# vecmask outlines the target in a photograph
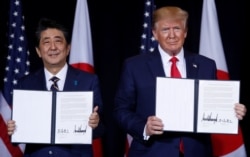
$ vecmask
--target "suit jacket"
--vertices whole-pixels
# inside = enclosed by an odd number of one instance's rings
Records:
[[[129,157],[162,157],[166,156],[175,157],[179,157],[179,149],[180,137],[184,143],[185,157],[212,157],[212,151],[210,138],[209,134],[188,133],[174,132],[166,132],[162,135],[153,135],[148,140],[144,140],[143,133],[147,118],[149,116],[155,115],[156,89],[156,77],[165,77],[163,66],[160,54],[157,48],[154,53],[143,54],[129,58],[124,63],[119,86],[115,98],[114,116],[119,126],[132,136],[133,138],[129,151]],[[184,55],[186,62],[187,78],[198,79],[216,79],[216,65],[214,61],[198,54],[192,54],[184,50]]]
[[[98,112],[100,116],[100,119],[102,119],[102,112],[103,108],[101,94],[99,85],[99,81],[97,75],[88,73],[74,68],[69,65],[64,86],[63,91],[94,91],[94,106],[99,106]],[[82,156],[91,157],[92,155],[92,145],[58,145],[36,144],[26,144],[25,155],[27,157],[42,157],[50,155],[54,157],[78,157]],[[41,69],[34,73],[24,77],[19,80],[17,89],[36,90],[47,90],[44,69]],[[104,132],[104,127],[101,121],[96,129],[93,130],[93,138],[101,137]],[[43,115],[46,116],[46,113]]]

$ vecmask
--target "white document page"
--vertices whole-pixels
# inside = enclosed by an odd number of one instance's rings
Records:
[[[234,107],[235,103],[239,102],[239,89],[240,84],[239,81],[225,81],[219,80],[216,81],[200,80],[199,87],[199,94],[198,105],[199,103],[198,112],[198,126],[197,131],[200,132],[226,133],[238,133],[238,120],[236,116],[235,117],[235,112]]]
[[[164,130],[167,131],[178,131],[193,132],[194,126],[194,80],[190,79],[177,79],[171,78],[157,77],[156,98],[156,116],[162,119],[164,126]]]
[[[51,129],[52,97],[52,92],[44,91],[38,91],[18,90],[14,90],[13,93],[13,106],[12,119],[16,121],[16,129],[14,133],[11,137],[11,141],[13,142],[34,143],[50,143],[51,139]]]
[[[57,101],[56,128],[56,136],[55,143],[64,143],[85,144],[91,144],[92,142],[92,129],[88,124],[89,117],[92,112],[93,106],[93,92],[57,92]]]

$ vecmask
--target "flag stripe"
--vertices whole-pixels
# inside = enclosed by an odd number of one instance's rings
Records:
[[[23,156],[23,152],[21,150],[17,144],[17,146],[13,146],[11,142],[10,141],[10,137],[3,131],[0,132],[1,140],[2,141],[0,145],[1,146],[0,151],[1,149],[0,153],[1,151],[0,155],[2,156],[3,154],[8,156],[10,155],[14,157],[21,157]],[[7,127],[5,123],[0,123],[0,128],[7,131]],[[0,121],[4,121],[1,115],[0,117]]]
[[[11,155],[6,147],[6,145],[2,139],[0,137],[0,155],[4,155],[2,154],[6,155],[3,157],[10,157],[13,155]]]
[[[228,72],[223,71],[218,69],[217,72],[217,78],[223,80],[228,80],[229,79],[229,75]]]
[[[80,69],[84,71],[87,71],[91,73],[94,73],[94,69],[92,65],[85,63],[74,63],[76,64],[71,64],[72,66],[78,69]]]

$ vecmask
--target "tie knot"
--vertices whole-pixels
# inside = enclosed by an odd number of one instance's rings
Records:
[[[179,60],[177,59],[179,58],[173,57],[169,60],[173,63],[175,63]]]
[[[59,78],[55,76],[54,76],[50,79],[53,83],[57,83],[58,80],[59,82]]]
[[[50,90],[53,91],[59,91],[59,89],[57,83],[60,79],[58,77],[54,76],[50,79],[53,83],[51,86]]]

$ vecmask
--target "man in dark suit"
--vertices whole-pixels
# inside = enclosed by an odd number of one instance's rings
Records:
[[[67,64],[67,56],[69,55],[70,47],[70,36],[65,27],[55,21],[48,19],[41,19],[37,28],[36,35],[37,40],[36,49],[38,56],[42,59],[44,67],[41,69],[20,79],[18,83],[17,89],[34,90],[50,90],[51,86],[53,83],[50,79],[54,76],[60,79],[57,83],[59,91],[93,91],[94,95],[94,108],[92,114],[90,115],[88,124],[93,130],[93,138],[99,138],[102,136],[104,129],[102,122],[101,124],[102,110],[103,110],[101,94],[99,85],[99,81],[97,75],[85,72],[74,68]],[[60,157],[93,157],[92,146],[90,145],[61,145],[39,144],[26,144],[25,154],[24,152],[25,157],[43,157],[47,156]],[[10,120],[7,124],[8,124],[8,134],[12,135],[14,131],[16,125],[14,120]],[[43,114],[46,116],[46,113]]]
[[[157,49],[151,53],[138,55],[130,58],[125,61],[120,80],[120,82],[115,99],[114,117],[118,124],[124,130],[133,137],[128,154],[129,157],[177,157],[181,156],[190,157],[212,157],[212,150],[210,138],[210,134],[205,134],[178,132],[163,132],[163,124],[160,118],[155,116],[156,88],[156,77],[171,77],[171,66],[172,64],[170,60],[173,57],[177,58],[177,67],[182,78],[201,79],[216,79],[216,66],[215,61],[203,56],[196,54],[192,54],[184,49],[183,46],[187,33],[187,27],[188,13],[180,8],[176,7],[163,7],[156,10],[153,15],[153,32],[154,38],[159,42]],[[235,111],[238,119],[242,119],[246,112],[246,109],[244,105],[236,102],[235,107]],[[184,155],[180,147],[180,145],[184,147]]]

